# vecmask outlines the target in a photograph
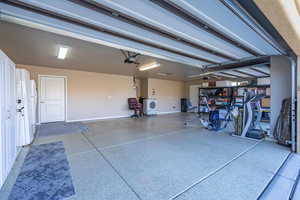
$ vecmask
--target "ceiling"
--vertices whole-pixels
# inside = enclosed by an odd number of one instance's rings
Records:
[[[5,23],[0,24],[12,30],[1,30],[1,34],[5,34],[8,39],[2,41],[8,53],[17,54],[13,56],[25,65],[27,63],[57,67],[68,67],[83,70],[132,75],[136,72],[134,66],[127,66],[122,63],[123,57],[118,48],[142,54],[140,58],[140,63],[147,63],[157,58],[163,65],[158,69],[148,71],[144,73],[139,73],[140,76],[158,76],[156,72],[170,73],[174,74],[164,78],[183,80],[205,76],[224,78],[251,78],[261,76],[265,76],[269,73],[267,65],[250,65],[239,69],[221,70],[224,63],[235,63],[267,56],[286,54],[286,50],[246,12],[236,0],[191,0],[187,1],[177,0],[130,0],[130,5],[125,0],[53,0],[49,1],[29,0],[5,0],[0,2],[0,12],[2,20],[53,33],[48,33]],[[55,60],[56,50],[61,43],[71,47],[70,57],[64,61]],[[214,73],[205,74],[209,69],[214,69]],[[31,53],[28,49],[33,49]]]
[[[234,69],[224,69],[217,71],[209,71],[204,73],[196,74],[188,76],[190,80],[200,78],[207,77],[217,79],[240,79],[238,80],[247,79],[253,79],[257,78],[270,77],[270,66],[266,65],[261,65],[257,66],[253,65],[253,66],[242,67]]]
[[[87,71],[126,75],[136,75],[140,77],[164,78],[174,80],[186,80],[188,76],[196,73],[200,73],[199,69],[194,67],[173,62],[159,59],[147,56],[139,56],[138,61],[142,64],[152,63],[155,60],[162,64],[160,68],[142,72],[137,70],[135,64],[124,64],[124,56],[119,49],[109,47],[76,39],[56,34],[34,29],[19,25],[0,21],[0,47],[15,63],[20,64],[42,66],[69,69],[82,70]],[[61,60],[57,59],[58,50],[61,45],[70,47],[70,51],[65,60]],[[166,76],[157,74],[160,73],[164,73],[169,74]]]

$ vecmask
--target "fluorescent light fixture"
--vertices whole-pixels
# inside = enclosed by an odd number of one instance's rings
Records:
[[[173,74],[170,73],[158,72],[157,75],[164,76],[168,76]]]
[[[160,66],[160,63],[155,62],[147,65],[144,65],[140,67],[139,68],[140,71],[143,71],[151,69],[156,68]]]
[[[66,47],[61,47],[59,48],[58,57],[57,55],[58,59],[65,59],[66,55],[68,51],[68,48]]]
[[[213,74],[213,72],[207,72],[205,73],[193,75],[188,76],[188,78],[193,78],[200,77],[208,75]]]

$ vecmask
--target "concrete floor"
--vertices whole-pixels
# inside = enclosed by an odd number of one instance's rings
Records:
[[[197,124],[187,127],[183,127],[183,121],[190,116],[181,113],[138,119],[127,118],[112,120],[97,121],[86,123],[89,128],[89,132],[56,136],[38,137],[34,143],[38,144],[56,141],[63,141],[66,149],[76,193],[77,194],[69,199],[75,200],[167,200],[171,199],[186,200],[200,199],[213,200],[219,199],[226,200],[247,200],[256,199],[266,186],[289,154],[289,149],[267,141],[260,142],[231,136],[223,132],[212,132],[202,128]],[[27,151],[26,147],[21,153],[9,178],[0,193],[0,199],[6,199],[14,182]]]
[[[294,153],[289,156],[284,164],[278,172],[274,177],[272,181],[266,189],[264,193],[261,195],[260,200],[272,200],[276,199],[285,200],[295,200],[300,199],[300,182],[297,183],[297,178],[300,168],[300,155],[298,154],[294,154]],[[291,194],[294,187],[295,190],[293,195]]]

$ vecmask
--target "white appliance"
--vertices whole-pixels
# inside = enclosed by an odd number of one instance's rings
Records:
[[[35,121],[35,115],[34,111],[35,109],[36,103],[33,96],[36,96],[36,92],[32,90],[32,82],[30,79],[30,75],[28,71],[24,69],[17,69],[16,71],[16,75],[17,97],[17,119],[18,125],[17,124],[18,134],[18,145],[21,146],[31,144],[34,138],[35,124],[34,119]]]
[[[149,115],[157,115],[158,111],[157,106],[157,100],[153,98],[147,98],[149,99],[144,99],[143,104],[143,108],[144,114]]]
[[[38,99],[37,93],[37,89],[36,84],[34,80],[29,81],[31,82],[31,94],[30,98],[31,110],[32,122],[33,132],[35,135],[36,131],[37,117],[37,97]]]
[[[17,132],[16,127],[17,123],[16,114],[16,97],[15,93],[16,89],[15,80],[15,65],[0,49],[0,189],[3,184],[9,173],[20,150],[16,143],[17,137]]]

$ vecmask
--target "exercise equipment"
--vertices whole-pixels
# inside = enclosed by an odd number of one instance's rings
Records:
[[[245,99],[243,117],[243,130],[241,134],[241,137],[247,137],[255,139],[262,139],[265,137],[266,133],[267,132],[262,129],[261,125],[262,109],[260,104],[260,100],[266,96],[264,95],[256,95],[250,92],[246,92],[244,97]]]
[[[267,95],[261,94],[255,94],[258,92],[251,90],[250,91],[244,90],[244,97],[241,97],[243,102],[235,102],[234,99],[235,96],[231,96],[230,100],[225,104],[221,105],[217,105],[214,99],[209,98],[209,96],[201,95],[201,106],[196,118],[185,122],[185,125],[197,119],[198,119],[203,126],[208,129],[214,131],[218,131],[226,129],[235,133],[232,134],[243,137],[247,137],[257,139],[261,139],[265,137],[267,132],[263,129],[261,121],[262,119],[262,113],[266,110],[261,107],[261,100]],[[230,124],[234,125],[231,127],[227,126]],[[206,114],[202,114],[206,112],[208,116]]]
[[[196,120],[199,120],[202,125],[209,130],[218,131],[222,130],[226,128],[230,122],[234,122],[233,119],[236,115],[237,109],[237,107],[233,106],[230,104],[221,109],[218,109],[214,101],[211,101],[209,105],[208,101],[208,96],[204,102],[205,106],[205,110],[209,111],[208,112],[208,119],[205,119],[205,116],[198,113],[197,112],[197,116],[193,119],[188,121],[185,121],[184,125],[189,125],[187,124]],[[191,106],[191,107],[193,111],[196,107]],[[204,108],[202,105],[202,109]]]
[[[210,130],[217,131],[219,131],[227,128],[229,123],[234,123],[234,119],[236,111],[237,108],[233,106],[227,106],[226,108],[222,109],[210,109],[209,113],[208,120],[203,119],[200,119],[201,122],[204,127]]]

